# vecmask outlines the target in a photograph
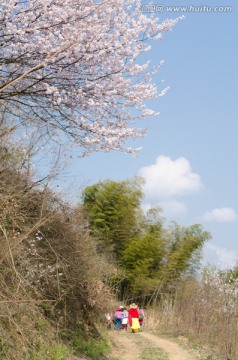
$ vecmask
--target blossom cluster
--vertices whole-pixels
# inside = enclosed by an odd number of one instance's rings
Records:
[[[141,2],[137,0],[89,0],[85,1],[71,0],[3,0],[1,4],[0,21],[1,56],[0,61],[0,105],[4,111],[27,123],[34,123],[37,127],[46,129],[53,140],[79,145],[83,156],[97,150],[118,150],[131,153],[137,150],[126,147],[125,143],[127,139],[145,136],[145,130],[134,125],[134,119],[156,115],[153,111],[141,106],[148,100],[165,95],[167,88],[158,90],[152,79],[161,65],[152,68],[148,62],[139,64],[138,57],[151,49],[147,39],[161,40],[164,32],[170,30],[180,19],[160,21],[152,14],[142,14],[141,9]]]
[[[43,234],[38,230],[33,237],[28,240],[28,246],[26,254],[24,261],[25,268],[24,275],[29,284],[33,285],[42,284],[40,286],[49,284],[49,281],[53,281],[54,283],[60,279],[63,275],[63,272],[58,263],[56,258],[53,262],[42,256],[40,249],[41,243],[44,239]]]
[[[205,270],[203,274],[203,278],[200,284],[200,298],[201,304],[206,307],[211,308],[215,311],[220,314],[233,316],[237,315],[238,295],[238,279],[234,276],[232,272],[223,274],[218,268],[214,268],[209,270]]]

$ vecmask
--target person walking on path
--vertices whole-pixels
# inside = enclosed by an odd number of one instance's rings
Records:
[[[111,329],[112,328],[113,318],[114,317],[112,312],[110,313],[111,312],[107,312],[105,315],[105,320],[107,327],[107,329]]]
[[[119,305],[116,309],[116,310],[114,314],[115,328],[113,329],[117,330],[120,330],[122,325],[122,313],[121,309],[122,310],[120,306]]]
[[[122,330],[123,330],[127,331],[128,321],[128,312],[126,308],[124,307],[122,310]]]
[[[144,314],[145,316],[144,311],[144,309],[139,306],[138,307],[139,321],[140,327],[140,331],[142,331],[142,327],[144,319]]]
[[[139,331],[140,327],[139,321],[139,317],[138,306],[134,303],[133,302],[130,306],[128,318],[129,320],[129,324],[131,328],[133,333]]]

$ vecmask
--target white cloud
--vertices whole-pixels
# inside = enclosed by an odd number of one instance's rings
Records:
[[[217,246],[218,245],[210,244],[209,243],[205,245],[204,251],[215,255],[217,259],[217,265],[227,268],[228,267],[232,267],[236,264],[237,260],[237,253],[226,248]]]
[[[182,215],[187,213],[187,207],[184,202],[182,202],[171,199],[172,200],[167,201],[163,201],[158,204],[163,210],[167,217],[168,216],[172,216],[176,214],[177,215]]]
[[[142,208],[145,213],[151,208],[154,207],[160,207],[165,215],[172,215],[176,214],[177,215],[181,215],[187,213],[187,208],[185,204],[185,203],[177,201],[172,199],[173,200],[159,202],[148,204],[149,203],[142,204]]]
[[[188,160],[182,157],[179,158],[173,161],[170,157],[164,156],[159,156],[156,160],[155,164],[143,167],[139,170],[139,175],[145,179],[145,183],[143,187],[143,191],[147,197],[159,200],[169,198],[176,196],[197,192],[202,186],[200,178],[198,174],[192,172],[190,164]]]
[[[223,208],[216,208],[206,212],[205,213],[202,217],[203,220],[210,222],[221,222],[219,223],[226,222],[232,222],[237,221],[238,217],[234,210],[231,208],[225,207],[221,207]]]
[[[187,213],[187,208],[184,202],[180,202],[175,200],[171,200],[169,201],[164,201],[160,203],[161,208],[165,210],[167,213],[172,214],[174,213],[179,214],[183,214]]]

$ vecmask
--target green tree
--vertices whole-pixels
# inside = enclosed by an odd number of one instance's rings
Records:
[[[125,269],[126,277],[125,284],[123,288],[124,293],[128,292],[133,295],[144,293],[148,293],[154,289],[154,285],[158,282],[158,275],[163,267],[163,264],[165,256],[165,247],[164,240],[160,234],[155,232],[153,233],[149,233],[142,236],[135,237],[127,246],[123,253],[123,256],[121,262],[121,267]]]
[[[211,238],[211,236],[209,232],[203,230],[202,226],[198,224],[193,225],[189,227],[180,227],[178,224],[174,223],[173,227],[170,228],[169,234],[168,251],[167,260],[163,270],[163,274],[162,275],[164,284],[168,283],[172,283],[179,278],[190,268],[196,266],[200,256],[200,252],[205,242]]]
[[[138,233],[138,214],[140,211],[140,203],[143,195],[141,189],[141,180],[137,177],[136,179],[118,182],[107,180],[88,187],[83,191],[82,196],[83,204],[88,216],[91,233],[98,239],[100,244],[99,249],[102,251],[109,250],[119,259],[128,242]]]
[[[137,179],[118,182],[107,180],[86,188],[82,196],[84,206],[88,216],[91,233],[99,240],[99,250],[113,254],[120,271],[112,282],[117,288],[121,299],[130,296],[145,296],[152,293],[157,298],[159,292],[174,288],[176,284],[187,272],[194,273],[200,260],[201,250],[204,242],[210,238],[210,234],[202,229],[201,225],[193,225],[189,227],[182,227],[175,223],[168,227],[164,227],[164,219],[161,215],[161,208],[150,209],[145,215],[141,209],[141,201],[143,197],[141,189],[141,179]]]
[[[129,243],[124,251],[121,263],[121,267],[125,270],[126,277],[121,286],[125,298],[129,295],[136,296],[146,296],[150,294],[157,298],[159,293],[170,291],[176,287],[178,281],[183,278],[186,273],[194,274],[197,264],[200,259],[200,251],[205,241],[210,238],[210,234],[202,229],[201,225],[195,225],[188,227],[181,227],[175,223],[171,227],[165,228],[158,210],[154,209],[152,218],[149,212],[149,217],[144,220],[143,234],[140,234]]]

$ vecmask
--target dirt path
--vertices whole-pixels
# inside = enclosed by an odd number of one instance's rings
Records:
[[[131,360],[139,360],[141,354],[143,350],[153,348],[153,349],[157,348],[162,350],[167,353],[169,360],[189,360],[197,358],[196,354],[192,353],[189,351],[183,349],[177,344],[167,339],[163,339],[156,335],[150,332],[144,332],[133,334],[129,332],[112,332],[110,335],[115,346],[109,358],[111,360],[120,360],[124,359]]]
[[[153,345],[154,345],[164,350],[168,355],[170,360],[191,360],[191,354],[188,354],[188,352],[184,350],[177,344],[173,342],[166,339],[159,338],[159,337],[153,334],[144,332],[146,333],[140,333],[139,335],[153,343]]]

